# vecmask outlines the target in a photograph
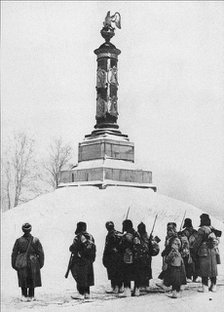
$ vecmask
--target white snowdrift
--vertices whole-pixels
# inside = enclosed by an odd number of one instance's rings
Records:
[[[162,240],[160,244],[162,251],[163,247],[167,221],[175,221],[179,227],[186,209],[186,217],[190,217],[193,221],[193,225],[197,228],[199,224],[199,217],[202,211],[189,204],[155,193],[149,189],[142,189],[122,187],[109,187],[104,190],[89,186],[84,187],[71,187],[59,189],[54,192],[39,197],[10,211],[3,213],[2,218],[2,297],[17,296],[21,293],[18,288],[16,272],[11,267],[11,252],[15,239],[22,235],[21,225],[26,222],[30,222],[33,227],[32,234],[38,237],[42,243],[45,253],[45,265],[42,271],[42,277],[43,287],[38,289],[38,293],[55,293],[76,290],[75,283],[70,274],[67,280],[64,276],[70,254],[68,249],[73,239],[77,221],[85,221],[88,225],[88,230],[95,238],[97,249],[97,258],[94,264],[95,276],[95,290],[104,288],[109,285],[107,278],[106,271],[102,264],[102,253],[104,245],[106,233],[105,225],[106,221],[110,220],[114,221],[116,228],[121,231],[121,225],[129,206],[131,207],[129,217],[133,222],[135,229],[140,221],[146,222],[148,232],[152,231],[151,230],[155,215],[158,213],[157,221],[153,235],[158,235]],[[157,277],[161,267],[161,256],[153,257],[152,270],[153,268],[153,278]],[[224,227],[223,223],[211,217],[213,225],[220,230],[224,231]],[[224,275],[223,265],[219,265],[219,276]],[[221,256],[223,253],[222,240],[220,246]]]

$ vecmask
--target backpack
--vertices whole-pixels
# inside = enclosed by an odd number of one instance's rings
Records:
[[[93,236],[87,233],[82,233],[81,238],[80,236],[81,248],[82,246],[81,254],[83,257],[88,259],[92,261],[93,262],[95,261],[96,253],[96,247]]]
[[[154,240],[153,239],[150,243],[149,248],[149,252],[151,256],[157,256],[159,254],[160,250],[159,244]]]
[[[189,257],[190,253],[189,246],[189,241],[187,237],[188,236],[181,236],[180,238],[181,244],[180,251],[182,258],[185,258]]]
[[[136,255],[138,246],[140,245],[140,241],[136,233],[127,233],[123,236],[122,240],[121,244],[122,244],[124,248],[123,261],[124,263],[128,264],[132,264],[136,259]]]
[[[149,255],[149,247],[146,243],[141,241],[140,245],[136,249],[136,260],[139,260],[137,261],[143,264],[147,264],[149,261],[150,256]]]
[[[132,233],[126,233],[123,237],[121,242],[121,246],[122,244],[124,248],[123,258],[123,262],[127,264],[132,264],[133,262],[133,241],[134,237]]]
[[[188,241],[189,239],[189,247],[190,249],[193,248],[194,243],[197,237],[197,231],[196,230],[189,236]]]
[[[139,237],[135,237],[133,241],[133,245],[134,259],[136,262],[143,264],[143,265],[148,263],[149,259],[149,248],[148,241],[145,241],[143,238]]]
[[[211,249],[217,247],[218,243],[218,241],[214,233],[212,231],[208,236],[207,241],[207,245],[209,249]]]
[[[132,264],[133,262],[133,253],[131,249],[130,248],[126,248],[124,252],[123,259],[124,263],[128,264]]]

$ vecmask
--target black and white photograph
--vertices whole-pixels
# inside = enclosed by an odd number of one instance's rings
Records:
[[[224,304],[224,58],[224,1],[63,1],[1,0],[1,312],[8,312],[121,312],[171,312],[222,312]]]

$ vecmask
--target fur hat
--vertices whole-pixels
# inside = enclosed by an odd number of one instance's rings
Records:
[[[123,231],[125,231],[129,230],[133,228],[133,224],[131,220],[127,219],[125,220],[124,220],[122,224],[123,226]]]
[[[108,223],[107,221],[105,225],[107,230],[115,229],[114,228],[114,223],[112,221],[108,221]]]
[[[85,222],[81,222],[81,221],[77,223],[77,227],[75,233],[76,234],[80,233],[81,232],[86,231],[87,226]]]
[[[205,213],[203,213],[200,217],[201,221],[200,219],[200,225],[198,226],[209,226],[211,225],[211,221],[209,215]]]
[[[26,223],[22,225],[22,231],[25,233],[30,232],[32,228],[31,224],[27,223]]]
[[[136,227],[138,228],[138,232],[143,233],[147,232],[146,231],[146,227],[144,223],[142,222]]]
[[[189,227],[193,227],[192,224],[192,220],[190,218],[186,218],[184,221],[183,229],[184,228]]]
[[[177,225],[176,224],[175,222],[169,222],[167,225],[167,231],[169,229],[176,230]]]

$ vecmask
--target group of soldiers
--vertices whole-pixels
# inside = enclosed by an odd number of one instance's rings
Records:
[[[218,245],[222,232],[215,229],[211,225],[211,221],[209,215],[203,213],[200,217],[200,225],[198,231],[193,228],[191,219],[187,218],[184,221],[183,230],[177,232],[177,226],[175,222],[169,222],[167,225],[167,234],[165,240],[165,247],[161,254],[162,258],[162,270],[158,278],[162,281],[157,286],[167,290],[172,290],[171,298],[178,298],[184,285],[188,282],[194,282],[201,276],[202,287],[198,291],[203,292],[216,291],[217,264],[220,263]],[[157,236],[153,238],[152,231],[149,235],[146,230],[146,226],[142,221],[137,227],[137,232],[133,227],[133,222],[129,219],[125,219],[122,224],[122,233],[116,230],[113,222],[109,221],[105,224],[107,232],[102,260],[103,264],[107,271],[108,278],[111,284],[111,292],[119,296],[129,297],[132,296],[139,296],[142,291],[146,292],[150,291],[150,281],[152,278],[152,257],[158,255],[160,250],[159,245],[160,240]],[[17,271],[19,283],[22,293],[22,300],[27,301],[34,300],[34,288],[41,286],[40,270],[44,264],[44,254],[42,246],[39,240],[31,235],[31,225],[27,223],[22,226],[24,235],[15,241],[12,253],[12,267]],[[93,266],[96,256],[96,248],[95,241],[92,235],[87,232],[87,223],[78,221],[75,233],[75,237],[72,244],[69,248],[71,255],[67,271],[65,277],[67,277],[70,271],[77,284],[78,296],[72,296],[73,299],[90,299],[90,287],[94,285],[94,273]],[[21,260],[20,258],[26,258],[25,265]],[[132,289],[132,282],[134,286]]]
[[[185,219],[182,231],[177,232],[177,226],[175,222],[169,222],[167,225],[167,234],[165,240],[165,247],[161,254],[163,258],[162,272],[160,273],[159,278],[163,282],[156,284],[165,290],[169,287],[172,287],[172,298],[176,298],[180,297],[181,291],[188,282],[197,282],[197,278],[201,276],[202,287],[197,290],[200,292],[216,292],[217,272],[217,264],[220,264],[220,258],[218,246],[222,232],[211,226],[211,221],[209,215],[204,213],[200,217],[200,223],[198,231],[193,228],[191,219],[187,218]]]
[[[126,297],[133,295],[134,296],[140,296],[140,289],[145,290],[149,290],[149,282],[152,277],[152,267],[151,269],[152,256],[156,256],[159,252],[158,237],[153,238],[152,234],[148,235],[145,224],[142,221],[137,227],[137,231],[134,230],[132,221],[128,219],[123,221],[122,228],[122,233],[115,230],[114,223],[110,221],[106,223],[106,228],[108,232],[106,237],[103,255],[103,264],[107,270],[108,278],[111,282],[112,291],[116,294],[120,293]],[[134,288],[131,294],[131,281],[134,281]]]

